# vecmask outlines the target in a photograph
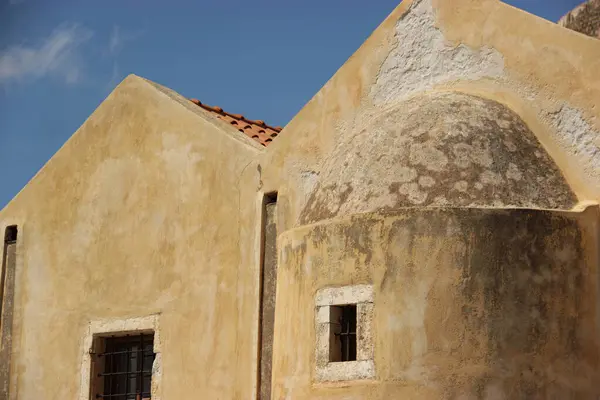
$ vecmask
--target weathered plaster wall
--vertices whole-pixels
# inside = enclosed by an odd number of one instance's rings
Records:
[[[600,200],[599,85],[600,43],[492,0],[405,0],[263,152],[255,143],[172,92],[135,77],[126,80],[0,215],[0,223],[23,226],[23,252],[18,252],[13,336],[12,398],[76,398],[82,341],[90,321],[160,315],[162,350],[162,399],[195,397],[247,399],[257,394],[261,214],[263,193],[278,191],[277,222],[285,246],[289,240],[277,302],[274,397],[307,398],[388,398],[402,394],[410,398],[466,393],[523,394],[548,392],[563,398],[596,393],[586,383],[595,379],[597,351],[595,323],[597,239],[589,225],[597,224],[598,214],[552,214],[536,211],[405,210],[393,217],[372,214],[352,220],[319,227],[297,228],[306,223],[368,210],[369,193],[385,194],[377,208],[437,206],[411,201],[410,190],[400,194],[401,183],[415,184],[438,197],[458,184],[454,206],[554,208],[558,210]],[[404,114],[424,98],[439,103],[420,118],[435,116],[440,135],[460,132],[460,120],[441,111],[449,104],[434,99],[467,98],[451,91],[479,97],[491,107],[484,113],[468,113],[473,105],[466,101],[464,119],[494,120],[494,110],[509,117],[516,129],[497,128],[532,153],[514,160],[493,158],[489,166],[512,190],[500,183],[472,205],[460,179],[424,175],[402,183],[405,164],[377,164],[379,155],[399,156],[388,143]],[[314,366],[313,295],[318,285],[370,283],[378,286],[375,303],[376,366],[379,384],[310,386]],[[306,215],[312,195],[334,182],[339,189],[323,195],[321,203],[339,205],[338,211]],[[338,146],[359,139],[358,151],[366,156],[346,173]],[[488,133],[486,143],[506,154],[513,147]],[[485,170],[473,170],[466,189],[476,191]],[[361,184],[349,197],[341,178]],[[515,317],[508,332],[498,318],[506,313]],[[358,175],[359,164],[372,168],[369,180]],[[469,157],[485,160],[485,145]],[[332,243],[313,235],[321,230],[332,237]],[[474,132],[460,140],[473,147]],[[501,245],[497,238],[514,244],[514,250]],[[519,175],[528,184],[511,186]],[[477,257],[493,260],[496,271]],[[511,374],[518,369],[531,371],[520,377]],[[405,223],[409,233],[391,228]],[[437,144],[425,156],[428,166]],[[386,195],[403,201],[386,203]],[[520,260],[518,251],[534,258]],[[368,142],[367,135],[385,139]],[[512,280],[495,274],[504,270]]]
[[[0,223],[16,223],[25,227],[19,237],[24,246],[16,256],[25,259],[17,272],[12,363],[11,399],[75,399],[79,396],[82,347],[91,321],[142,317],[160,314],[162,375],[160,393],[162,399],[207,398],[244,398],[255,389],[253,370],[256,354],[251,347],[240,347],[238,338],[248,336],[257,320],[254,310],[257,287],[239,269],[239,210],[242,202],[238,190],[241,171],[260,150],[254,143],[179,96],[132,75],[120,85],[55,156],[0,215]]]
[[[366,214],[333,220],[288,231],[280,236],[280,258],[276,326],[273,394],[276,399],[468,399],[475,398],[498,399],[542,398],[547,399],[581,399],[598,397],[600,390],[596,385],[600,372],[600,333],[598,329],[598,208],[592,207],[581,213],[571,213],[531,210],[451,209],[406,209],[384,214]],[[298,322],[315,319],[315,297],[321,287],[372,284],[374,292],[374,315],[373,330],[376,376],[373,380],[332,383],[315,383],[315,324]]]
[[[410,253],[403,249],[410,244],[390,235],[385,221],[374,226],[352,225],[354,233],[336,238],[349,255],[337,259],[304,237],[312,228],[286,232],[312,222],[380,208],[390,210],[408,206],[423,211],[432,194],[457,197],[446,206],[490,208],[580,209],[582,204],[600,201],[600,110],[596,105],[599,98],[600,43],[496,1],[480,0],[405,0],[283,130],[273,145],[244,171],[243,196],[251,197],[257,191],[278,191],[278,227],[294,251],[287,255],[299,258],[280,262],[281,285],[278,289],[273,395],[277,398],[431,398],[480,396],[512,398],[544,392],[557,398],[584,398],[595,390],[586,385],[596,380],[597,355],[596,328],[595,304],[597,255],[593,255],[566,268],[563,254],[556,254],[550,244],[558,244],[557,236],[581,249],[577,229],[560,217],[531,211],[498,211],[471,211],[491,216],[469,219],[480,231],[465,227],[462,234],[447,239],[440,233],[419,233]],[[381,284],[385,252],[392,252],[400,269],[393,271],[389,294],[375,299],[376,336],[377,381],[327,387],[313,384],[314,363],[313,292],[322,286],[366,283]],[[488,100],[491,108],[482,114],[464,113],[462,124],[485,119],[501,108],[499,115],[509,115],[519,129],[490,129],[489,140],[493,160],[489,168],[505,179],[471,204],[478,178],[453,188],[461,178],[441,170],[437,179],[428,174],[397,184],[398,193],[390,193],[390,184],[405,179],[408,166],[396,158],[410,159],[410,152],[398,138],[405,122],[415,122],[414,133],[439,134],[437,146],[459,137],[468,144],[475,131],[461,138],[461,116],[442,101],[429,108],[426,99],[465,98],[461,93]],[[537,229],[545,240],[531,250],[514,243],[519,252],[540,252],[543,257],[525,266],[515,253],[501,245],[523,229],[524,236],[516,236],[531,245]],[[478,237],[478,252],[496,261],[494,265],[514,275],[514,286],[493,273],[484,262],[466,262],[467,246]],[[499,315],[506,312],[531,329],[542,329],[527,342],[527,333],[512,322],[506,326],[515,328],[514,337],[500,328]],[[540,282],[530,297],[525,284],[543,265],[552,265],[552,284]],[[525,154],[511,156],[511,145],[494,142],[511,130]],[[471,298],[458,290],[472,281],[459,275],[472,268],[477,289]],[[410,190],[399,192],[406,182],[428,195],[423,204],[409,199]],[[576,323],[582,351],[571,347],[570,333],[561,331]],[[502,220],[516,232],[498,226],[498,234],[477,218]],[[257,222],[249,209],[241,220],[250,235]],[[434,320],[426,330],[431,333],[420,341],[424,309]],[[452,305],[455,295],[465,307],[474,307],[472,320]],[[356,254],[377,248],[379,265]],[[456,217],[444,216],[440,222],[422,219],[423,228],[436,227]],[[506,294],[493,294],[493,286],[519,296],[514,304]],[[486,155],[485,147],[468,153],[474,160]],[[421,264],[401,273],[406,258]],[[524,270],[523,276],[506,266],[513,262]],[[599,242],[587,236],[590,255]],[[499,310],[484,302],[502,299]],[[546,342],[547,328],[558,336]],[[574,276],[587,276],[585,282],[573,283]],[[527,184],[519,184],[509,177],[526,179]],[[520,379],[513,371],[529,371]],[[460,331],[474,340],[463,342]],[[563,305],[550,302],[553,297],[562,299]],[[598,214],[586,213],[594,224]],[[576,288],[587,284],[585,295]],[[247,255],[247,263],[257,259],[255,255]],[[554,312],[537,317],[546,308]],[[448,285],[428,292],[433,285]],[[583,357],[578,365],[573,354]],[[442,151],[450,160],[451,152]]]
[[[2,267],[3,271],[0,301],[1,308],[0,309],[0,399],[7,399],[9,393],[11,365],[10,361],[12,350],[12,345],[13,337],[12,333],[14,309],[15,283],[15,277],[17,265],[17,243],[6,243],[4,249]]]
[[[343,173],[343,162],[335,172],[328,167],[335,161],[337,147],[360,135],[377,137],[387,134],[384,115],[395,109],[400,115],[419,93],[456,91],[499,102],[518,115],[557,166],[580,203],[600,201],[600,111],[595,105],[600,95],[597,72],[600,68],[600,43],[497,1],[461,0],[450,2],[431,0],[416,0],[403,2],[286,127],[257,163],[245,171],[248,193],[260,186],[264,191],[279,190],[282,222],[285,229],[300,225],[305,221],[303,213],[316,187],[330,184],[329,174]],[[363,196],[388,190],[380,182],[388,183],[403,172],[391,166],[370,183],[368,178],[362,185]],[[569,201],[547,204],[537,202],[533,196],[520,203],[538,207],[570,208]],[[347,192],[340,179],[338,193],[326,200],[343,209]],[[373,146],[371,154],[389,152],[382,142],[380,147]],[[364,165],[376,163],[376,159],[366,157]],[[489,198],[486,205],[492,207],[495,199]],[[520,206],[509,202],[506,206]],[[368,139],[361,138],[367,146]]]
[[[274,321],[276,301],[276,289],[278,262],[277,247],[276,202],[265,204],[264,210],[263,253],[262,260],[261,283],[260,294],[261,292],[260,337],[260,400],[266,400],[271,399],[271,387],[272,365],[274,330]]]

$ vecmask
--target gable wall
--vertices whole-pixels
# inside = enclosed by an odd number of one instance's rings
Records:
[[[163,375],[157,398],[194,398],[201,392],[208,398],[233,398],[236,392],[252,392],[254,383],[253,368],[240,369],[242,375],[237,375],[238,363],[253,365],[255,358],[252,348],[240,344],[252,329],[256,286],[248,274],[251,267],[239,272],[239,209],[242,201],[237,190],[242,170],[260,150],[250,139],[242,137],[179,96],[133,76],[124,81],[18,196],[0,215],[0,225],[19,224],[19,239],[13,341],[11,399],[75,399],[82,395],[82,365],[89,343],[83,343],[90,325],[115,325],[114,321],[157,315]]]
[[[495,1],[457,0],[453,2],[418,0],[403,2],[311,101],[302,110],[264,153],[218,121],[204,118],[195,107],[170,92],[133,77],[124,82],[17,198],[0,215],[2,226],[18,223],[24,248],[17,274],[13,367],[12,398],[74,398],[79,390],[71,375],[80,370],[83,335],[90,321],[160,314],[162,343],[162,398],[184,398],[201,393],[208,398],[246,398],[256,390],[258,267],[260,263],[260,200],[263,193],[278,191],[278,230],[283,233],[301,225],[300,216],[341,139],[369,133],[378,117],[425,91],[461,91],[504,103],[521,117],[554,160],[581,203],[600,199],[599,109],[593,105],[600,96],[599,71],[600,43]],[[279,376],[276,385],[293,388],[296,378],[309,382],[309,376]],[[298,348],[311,348],[311,339],[292,332],[290,342],[299,343]],[[57,359],[65,376],[54,374]],[[287,297],[287,304],[296,305],[299,299]],[[344,202],[344,197],[330,199],[332,204]],[[351,266],[342,274],[352,276]]]
[[[451,3],[433,0],[403,2],[309,102],[286,127],[257,163],[261,165],[260,178],[266,189],[289,193],[280,200],[285,225],[289,228],[299,225],[301,213],[339,143],[356,135],[373,135],[379,127],[371,123],[380,115],[422,93],[432,91],[459,91],[494,100],[507,106],[522,118],[557,165],[580,202],[597,202],[600,198],[600,110],[595,105],[600,94],[597,72],[600,68],[600,43],[596,41],[497,1],[481,1],[461,0]],[[258,176],[257,168],[248,168],[245,173]],[[344,199],[333,197],[332,202],[337,203]]]
[[[597,73],[600,68],[600,43],[496,1],[460,0],[449,2],[441,0],[416,0],[403,2],[284,129],[276,141],[245,170],[243,197],[251,196],[257,191],[278,191],[278,219],[281,230],[280,241],[304,256],[287,259],[289,276],[278,284],[276,326],[284,332],[280,343],[275,343],[274,393],[291,398],[363,398],[388,398],[398,387],[366,382],[333,384],[322,389],[314,383],[313,355],[314,339],[312,298],[323,285],[376,284],[378,279],[363,273],[360,262],[322,262],[327,252],[315,253],[308,246],[325,246],[326,234],[311,241],[302,238],[302,216],[312,195],[326,174],[334,176],[346,166],[332,161],[340,144],[379,133],[386,135],[385,127],[376,124],[380,116],[402,107],[424,93],[458,91],[492,100],[506,106],[523,120],[555,163],[576,197],[572,210],[577,214],[587,204],[600,201],[600,111],[596,104],[600,96],[600,84]],[[339,223],[342,213],[333,220],[325,220],[347,205],[351,193],[361,190],[364,202],[368,203],[370,191],[385,190],[376,185],[400,175],[401,171],[390,167],[382,174],[387,179],[356,180],[361,186],[348,187],[326,200],[334,212],[322,214],[324,226]],[[372,246],[358,240],[362,227],[355,227],[339,239],[346,246],[353,246],[343,254],[359,258],[361,250],[384,243],[378,230],[371,235]],[[587,273],[597,267],[598,239],[594,227],[585,241],[590,256],[576,268]],[[432,312],[414,323],[426,325],[442,316],[423,297],[414,305]],[[371,152],[364,160],[364,167],[371,169],[389,149],[382,147]],[[406,388],[408,397],[443,398],[447,394],[422,391],[417,383],[413,392]],[[430,249],[405,254],[402,245],[393,247],[394,254],[403,254],[409,264]],[[598,291],[593,287],[578,302],[597,305]],[[587,316],[578,313],[577,322],[588,327],[595,326],[593,309]],[[436,277],[424,273],[413,284],[429,288],[426,282],[435,282]],[[291,317],[304,321],[306,328],[300,332],[291,326]],[[597,212],[575,217],[597,225]],[[505,243],[508,237],[489,237],[481,242]],[[434,260],[428,265],[446,271],[451,267]],[[320,282],[312,286],[304,281],[309,273]],[[395,373],[418,373],[409,368],[399,367]],[[242,221],[248,227],[254,223],[248,214]],[[290,316],[289,307],[301,307],[301,311]],[[505,208],[490,202],[480,208]],[[384,343],[380,343],[381,356],[388,354]],[[386,319],[383,314],[380,327],[385,334]],[[439,247],[447,250],[445,236]],[[399,387],[406,381],[396,377]],[[549,347],[562,344],[548,341]],[[280,247],[280,267],[284,256]]]

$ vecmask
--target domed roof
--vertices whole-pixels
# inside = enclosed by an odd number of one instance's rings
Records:
[[[593,37],[600,38],[600,0],[588,0],[568,13],[560,19],[559,24],[565,27]]]
[[[300,215],[300,223],[308,223],[341,215],[406,207],[425,207],[430,206],[511,208],[516,207],[560,209],[569,209],[578,201],[561,173],[535,136],[517,114],[505,106],[495,101],[455,92],[435,92],[411,99],[383,113],[372,121],[367,128],[351,134],[342,135],[335,149],[324,162],[317,183]]]

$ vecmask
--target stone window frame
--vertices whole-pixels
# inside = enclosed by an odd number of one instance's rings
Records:
[[[374,303],[373,285],[362,284],[342,287],[329,287],[318,290],[315,299],[316,356],[316,381],[323,382],[331,382],[353,380],[363,380],[375,378],[373,337],[372,332]],[[357,329],[356,333],[357,347],[356,361],[330,362],[331,332],[331,306],[356,305],[357,309]]]
[[[91,375],[92,363],[92,351],[95,339],[115,335],[120,335],[153,332],[154,336],[153,346],[155,357],[152,369],[151,398],[154,400],[161,400],[162,359],[161,355],[162,351],[162,345],[160,337],[159,320],[159,314],[156,314],[147,316],[118,319],[116,318],[90,321],[86,329],[82,345],[81,353],[80,382],[80,390],[77,400],[90,400],[92,385]]]

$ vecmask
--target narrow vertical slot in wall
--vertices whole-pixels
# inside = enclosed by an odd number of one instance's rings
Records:
[[[12,327],[15,279],[17,238],[18,231],[17,226],[8,226],[5,231],[1,278],[0,279],[0,385],[0,399],[8,399],[8,393],[10,374],[10,360],[12,340]]]
[[[259,400],[271,400],[271,392],[272,363],[275,309],[277,274],[277,226],[276,222],[277,208],[277,193],[271,193],[264,196],[262,211],[262,237],[261,244],[262,252],[260,274],[260,334],[259,375],[258,396]]]
[[[7,275],[7,270],[12,266],[9,264],[14,263],[16,248],[16,243],[18,231],[17,226],[8,226],[5,231],[3,251],[2,266],[2,270],[0,284],[0,327],[2,324],[3,319],[4,301],[5,286]]]

